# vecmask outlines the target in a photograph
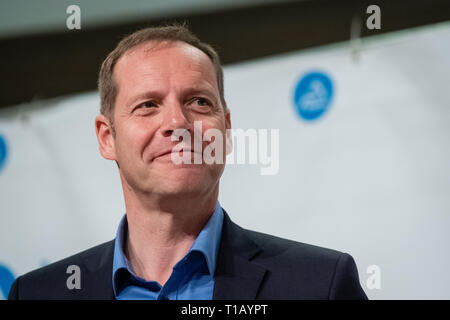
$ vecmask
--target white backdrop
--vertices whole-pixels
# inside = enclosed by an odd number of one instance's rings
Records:
[[[277,175],[260,175],[260,165],[228,165],[221,181],[220,201],[234,221],[248,228],[304,242],[332,248],[350,253],[357,262],[363,287],[370,299],[450,299],[450,259],[448,251],[450,219],[450,23],[446,23],[362,40],[358,59],[354,56],[348,43],[344,43],[232,65],[225,68],[225,92],[234,128],[279,129],[279,170]],[[12,278],[49,263],[113,238],[119,221],[125,210],[116,163],[102,159],[99,153],[94,128],[94,119],[100,109],[97,92],[92,93],[16,106],[0,111],[0,297],[6,293]],[[312,122],[297,114],[294,93],[298,82],[311,71],[319,71],[327,76],[333,87],[332,98],[327,100],[326,92],[302,88],[319,103],[330,103],[324,113]],[[381,289],[368,289],[366,268],[376,264],[381,270]]]

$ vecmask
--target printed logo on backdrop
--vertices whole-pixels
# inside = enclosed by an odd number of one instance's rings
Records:
[[[299,81],[295,89],[294,96],[294,105],[299,116],[303,119],[309,121],[318,119],[329,109],[333,96],[333,84],[331,78],[323,72],[314,71],[306,73]]]
[[[13,274],[10,269],[5,266],[0,264],[0,299],[7,299],[10,289],[15,279],[14,275]]]
[[[1,172],[6,162],[7,158],[7,146],[6,141],[2,135],[0,135],[0,172]]]

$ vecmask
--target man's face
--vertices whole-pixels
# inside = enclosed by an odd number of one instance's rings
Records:
[[[189,196],[206,194],[216,187],[224,168],[224,163],[208,165],[203,160],[201,164],[174,164],[170,151],[180,142],[171,139],[175,129],[186,129],[193,139],[185,142],[194,149],[194,121],[201,121],[202,127],[201,132],[197,132],[198,137],[211,128],[222,131],[224,156],[225,155],[226,129],[230,127],[230,111],[225,112],[220,100],[215,70],[208,56],[198,49],[182,42],[149,42],[127,52],[120,58],[115,67],[114,76],[118,90],[115,106],[114,117],[115,138],[109,137],[112,147],[108,158],[117,161],[123,182],[136,192],[163,195]],[[203,142],[201,150],[210,142]],[[190,151],[190,157],[194,159],[194,152]]]
[[[192,140],[185,142],[194,149],[194,121],[201,121],[202,126],[201,131],[196,131],[197,137],[201,137],[206,130],[214,128],[222,132],[224,156],[226,141],[226,129],[230,127],[230,111],[225,112],[220,100],[215,70],[208,56],[196,48],[182,42],[149,42],[127,52],[120,58],[115,67],[114,76],[118,90],[115,106],[114,117],[115,138],[98,120],[100,116],[96,120],[97,134],[100,144],[100,151],[105,158],[117,161],[124,186],[140,193],[183,196],[204,195],[216,188],[224,168],[224,162],[208,165],[204,161],[200,164],[174,164],[171,151],[178,141],[172,141],[173,130],[180,129],[190,133]],[[200,149],[204,149],[210,142],[203,142]],[[194,160],[194,151],[182,151],[189,152]]]

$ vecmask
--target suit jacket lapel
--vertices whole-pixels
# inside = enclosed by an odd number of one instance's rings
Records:
[[[82,274],[82,289],[83,289],[83,282],[85,283],[84,290],[80,290],[83,294],[82,299],[110,300],[114,299],[114,295],[112,287],[112,271],[113,267],[114,241],[113,240],[105,244],[105,250],[103,250],[100,256],[101,257],[94,255],[86,257],[84,261],[87,273]]]
[[[215,275],[215,282],[213,294],[213,299],[246,299],[250,300],[255,299],[267,269],[251,261],[257,254],[261,252],[261,248],[246,235],[244,230],[230,220],[229,215],[224,211],[224,218],[221,241]]]

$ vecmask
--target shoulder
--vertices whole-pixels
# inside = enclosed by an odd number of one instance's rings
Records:
[[[253,261],[264,267],[268,270],[267,279],[263,292],[268,293],[268,298],[277,295],[284,298],[307,299],[368,299],[360,285],[358,271],[353,257],[347,253],[327,248],[290,240],[259,232],[242,229],[246,236],[259,246],[260,250],[259,254],[254,257]],[[283,288],[282,293],[279,288]]]
[[[339,251],[327,248],[291,240],[260,232],[244,228],[232,221],[228,214],[224,209],[224,223],[222,240],[225,238],[227,248],[230,247],[239,248],[243,246],[259,247],[259,254],[255,257],[263,263],[271,264],[272,259],[276,259],[277,266],[288,265],[296,261],[307,263],[312,262],[328,265],[333,265],[343,253]]]
[[[262,250],[258,258],[262,260],[263,259],[268,262],[272,256],[272,258],[277,258],[277,265],[289,264],[295,262],[300,262],[304,264],[313,264],[317,267],[334,267],[338,260],[342,258],[342,256],[347,254],[340,251],[328,248],[291,240],[264,233],[245,229],[243,229],[247,237],[257,244]]]
[[[17,278],[13,284],[9,295],[9,299],[40,299],[65,298],[61,293],[67,291],[67,278],[76,270],[85,275],[97,272],[103,267],[111,265],[112,269],[112,261],[114,246],[114,240],[112,240],[83,251],[38,269],[29,272]]]

